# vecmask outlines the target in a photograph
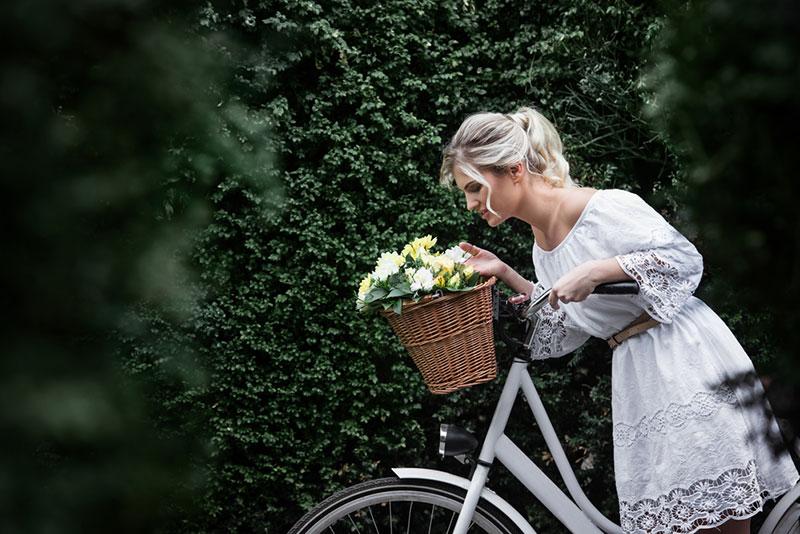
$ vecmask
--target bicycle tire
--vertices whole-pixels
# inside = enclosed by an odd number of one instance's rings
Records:
[[[445,534],[453,528],[466,493],[462,488],[429,480],[413,480],[393,478],[383,478],[361,483],[344,489],[332,495],[306,513],[290,530],[288,534],[355,533],[409,533],[428,532],[432,534]],[[523,534],[509,517],[484,499],[480,499],[468,533],[505,534]]]

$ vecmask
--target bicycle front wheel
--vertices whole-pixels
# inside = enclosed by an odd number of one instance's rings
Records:
[[[344,489],[330,497],[311,510],[290,530],[288,534],[343,534],[348,533],[405,534],[445,534],[454,527],[466,493],[462,488],[427,480],[410,480],[391,478],[385,478],[366,482]],[[491,504],[480,499],[468,533],[507,534],[523,534],[510,518]]]

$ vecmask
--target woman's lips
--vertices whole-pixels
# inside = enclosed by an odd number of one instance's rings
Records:
[[[483,209],[481,212],[481,216],[484,218],[487,218],[485,217],[488,212],[488,210],[487,209]]]

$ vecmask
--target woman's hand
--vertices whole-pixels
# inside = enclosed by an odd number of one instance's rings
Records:
[[[589,261],[577,266],[557,280],[551,289],[549,297],[549,304],[554,309],[558,309],[559,305],[559,301],[566,303],[571,302],[579,302],[585,300],[594,290],[600,281],[596,277],[597,269],[597,265],[595,261]]]
[[[508,302],[516,304],[528,300],[533,290],[534,285],[529,281],[525,279],[492,253],[466,242],[461,242],[459,245],[461,249],[473,255],[465,263],[471,266],[482,276],[486,277],[495,276],[507,285],[519,293],[514,296],[509,298]]]
[[[461,249],[471,254],[472,257],[466,260],[465,264],[472,266],[475,271],[482,276],[486,278],[493,276],[502,279],[507,265],[494,254],[489,251],[466,242],[462,242],[458,244]]]

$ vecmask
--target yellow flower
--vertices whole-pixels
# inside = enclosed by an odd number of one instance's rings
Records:
[[[431,235],[427,235],[416,239],[411,243],[416,249],[423,248],[426,250],[430,250],[436,243],[437,239],[432,237]]]
[[[408,255],[415,260],[422,256],[424,260],[426,252],[429,250],[436,244],[437,239],[429,235],[415,239],[404,247],[400,255],[404,257]]]
[[[435,287],[442,288],[444,288],[446,283],[445,277],[442,274],[435,279],[434,283]]]
[[[401,252],[401,256],[405,257],[410,255],[412,259],[417,259],[417,251],[415,247],[411,244],[407,244],[402,250]]]
[[[457,272],[455,275],[451,277],[449,281],[447,283],[447,287],[453,289],[459,289],[459,285],[461,282],[461,280],[460,276]]]
[[[467,278],[471,277],[474,272],[474,268],[470,265],[466,265],[463,272],[465,278]]]
[[[361,299],[369,290],[372,283],[371,277],[368,274],[360,283],[359,290],[358,294]]]

